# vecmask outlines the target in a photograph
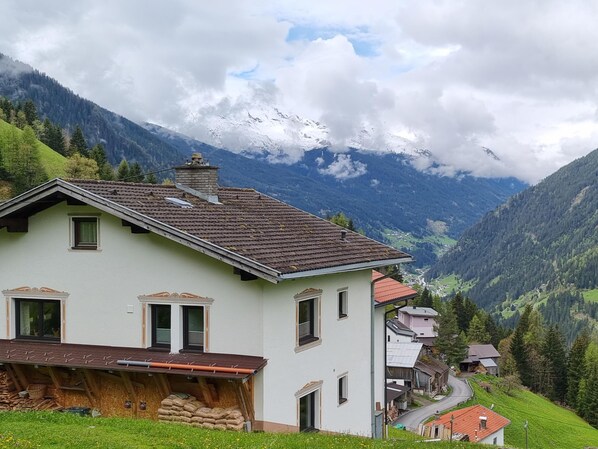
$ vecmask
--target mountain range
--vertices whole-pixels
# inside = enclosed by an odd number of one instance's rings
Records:
[[[436,245],[425,240],[429,235],[456,238],[484,214],[527,186],[514,178],[478,178],[462,172],[453,177],[438,175],[442,170],[429,151],[418,149],[400,136],[390,136],[381,147],[366,149],[365,145],[374,145],[375,139],[364,130],[362,138],[354,141],[355,147],[340,152],[327,147],[327,128],[318,122],[283,113],[275,108],[264,110],[247,110],[234,117],[213,117],[204,124],[212,134],[212,141],[225,145],[229,136],[243,135],[252,143],[243,151],[229,151],[152,124],[139,125],[75,94],[51,78],[6,56],[0,55],[0,95],[15,101],[33,100],[41,117],[47,117],[71,132],[78,124],[82,129],[89,145],[103,143],[111,164],[118,164],[124,157],[130,162],[138,162],[147,171],[159,171],[162,177],[173,177],[167,169],[183,163],[195,151],[201,151],[211,163],[220,166],[221,184],[253,188],[320,216],[342,212],[354,219],[355,224],[371,237],[384,241],[390,234],[415,236],[405,249],[414,255],[419,266],[432,264],[443,245]],[[298,155],[295,159],[287,159],[285,147],[293,141]],[[480,158],[496,159],[491,150],[480,148]]]
[[[456,275],[467,287],[467,294],[479,305],[498,314],[504,318],[515,322],[522,306],[527,303],[538,304],[547,321],[559,323],[568,335],[572,336],[584,327],[597,325],[598,316],[598,149],[570,163],[538,184],[519,193],[493,211],[488,213],[476,224],[463,233],[457,244],[441,258],[428,272],[428,279]]]

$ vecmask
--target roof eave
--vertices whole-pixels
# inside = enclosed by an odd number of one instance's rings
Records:
[[[59,192],[70,195],[74,198],[87,203],[92,206],[111,214],[119,218],[124,219],[152,232],[192,248],[197,251],[235,267],[246,271],[272,283],[280,282],[280,272],[251,260],[231,251],[179,230],[171,226],[147,216],[139,213],[128,208],[61,179],[56,178],[10,200],[0,205],[0,217],[14,212],[23,207],[23,202],[37,201],[52,193]]]
[[[408,263],[413,261],[412,256],[404,256],[406,257],[391,259],[381,260],[336,266],[319,269],[302,271],[293,273],[283,273],[279,275],[279,280],[287,280],[310,277],[324,275],[358,271],[380,267],[389,265],[393,265],[403,263]]]

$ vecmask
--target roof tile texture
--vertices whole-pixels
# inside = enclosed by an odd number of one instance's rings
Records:
[[[340,238],[342,229],[336,225],[251,189],[231,188],[219,188],[218,195],[221,204],[214,204],[181,190],[173,185],[158,185],[100,181],[70,180],[68,182],[120,205],[201,239],[276,270],[283,274],[392,259],[409,258],[407,254],[348,230],[345,239]],[[191,208],[183,208],[166,201],[167,197],[178,198],[192,204]]]
[[[469,439],[473,442],[481,440],[496,432],[510,424],[510,420],[487,408],[481,405],[475,405],[441,415],[438,419],[425,424],[427,426],[436,426],[443,425],[448,428],[450,428],[451,415],[454,417],[453,428],[453,433],[469,434]],[[485,428],[481,428],[480,421],[480,416],[485,416],[487,420]]]

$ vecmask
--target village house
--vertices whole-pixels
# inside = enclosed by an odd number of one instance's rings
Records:
[[[501,355],[492,344],[473,344],[468,346],[468,356],[460,362],[460,370],[463,372],[476,372],[485,373],[497,376],[499,375],[499,359]]]
[[[372,435],[376,424],[375,405],[384,404],[385,386],[384,368],[385,310],[373,301],[372,268],[411,261],[409,255],[342,228],[251,189],[218,187],[217,167],[209,166],[196,154],[191,163],[177,168],[175,185],[159,185],[54,179],[0,205],[0,250],[3,262],[0,272],[0,363],[13,387],[40,396],[65,406],[84,406],[98,409],[103,415],[134,416],[183,422],[204,427],[237,428],[241,419],[246,427],[271,431],[320,430]],[[234,408],[235,419],[226,418]]]
[[[489,409],[481,405],[475,405],[447,413],[425,424],[421,429],[421,434],[426,437],[431,438],[438,438],[443,440],[476,442],[484,444],[504,446],[504,428],[511,423],[508,419]]]
[[[426,349],[423,343],[415,342],[404,342],[400,343],[387,343],[387,371],[386,375],[388,380],[407,387],[415,392],[422,394],[427,394],[433,396],[445,390],[448,384],[449,368],[447,365],[431,356]]]
[[[435,329],[436,324],[436,317],[439,314],[433,309],[428,307],[410,306],[406,306],[399,309],[397,317],[399,321],[415,332],[419,342],[423,343],[427,346],[433,346],[437,333]]]

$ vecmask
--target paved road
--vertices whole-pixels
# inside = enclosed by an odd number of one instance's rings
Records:
[[[452,388],[451,395],[429,405],[415,409],[400,416],[396,422],[404,425],[409,430],[416,431],[419,425],[438,411],[439,412],[452,408],[471,397],[472,391],[465,381],[459,379],[452,375],[449,375],[448,383]]]

